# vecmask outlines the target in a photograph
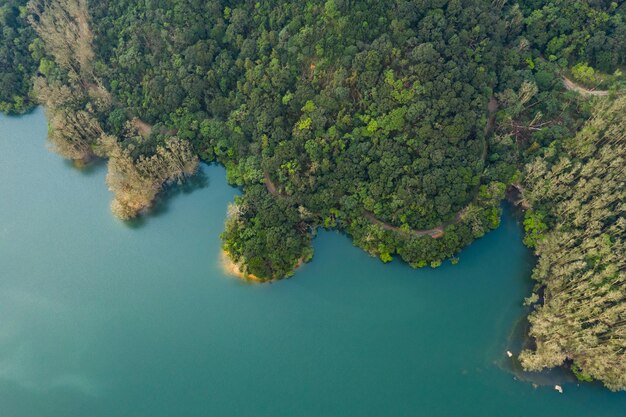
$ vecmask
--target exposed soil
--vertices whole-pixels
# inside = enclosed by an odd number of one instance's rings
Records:
[[[267,189],[269,193],[275,196],[277,196],[278,195],[276,186],[275,185],[272,181],[268,172],[264,172],[264,181]]]
[[[600,90],[588,89],[576,83],[563,75],[563,82],[566,89],[572,91],[576,91],[584,96],[606,96],[610,93],[605,90]]]
[[[441,224],[429,229],[415,229],[405,230],[377,218],[374,213],[364,210],[363,215],[373,223],[382,227],[383,229],[400,233],[408,233],[417,236],[429,236],[436,239],[444,236],[444,229],[451,224],[459,222],[465,209],[463,207],[455,216],[454,220]],[[498,107],[498,101],[492,96],[489,101],[487,107],[489,114],[488,122],[485,127],[485,137],[495,128],[496,114]],[[275,185],[272,180],[268,172],[264,172],[264,183],[269,193],[275,196],[280,196]],[[485,139],[481,159],[485,162],[488,154],[488,143],[486,137]]]
[[[452,221],[438,225],[430,229],[412,229],[408,231],[408,233],[417,236],[430,236],[435,239],[443,237],[445,233],[444,229],[451,224],[456,223],[460,221],[465,208],[458,211],[453,221]],[[485,127],[485,139],[481,159],[485,162],[488,155],[488,143],[486,138],[488,134],[492,132],[495,127],[496,117],[496,113],[498,109],[498,103],[495,97],[492,96],[489,101],[487,106],[489,114],[488,122]],[[405,230],[379,219],[372,213],[368,211],[364,211],[364,214],[371,222],[381,226],[386,230],[388,230],[403,233],[407,233]]]
[[[144,138],[148,138],[150,135],[152,131],[152,125],[149,124],[138,118],[133,118],[132,121],[133,126],[136,128],[140,135]]]

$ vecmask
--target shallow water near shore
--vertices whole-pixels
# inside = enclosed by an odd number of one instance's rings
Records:
[[[100,164],[83,173],[45,149],[46,123],[41,108],[23,117],[0,117],[0,415],[4,417],[33,417],[358,416],[571,416],[616,417],[626,409],[626,394],[609,392],[597,384],[563,383],[564,395],[547,386],[534,388],[501,368],[512,330],[523,313],[522,300],[531,292],[532,255],[522,246],[520,224],[506,211],[500,228],[462,251],[459,264],[415,271],[398,261],[385,265],[354,247],[346,236],[323,230],[314,241],[314,261],[301,267],[292,279],[269,284],[248,283],[226,275],[220,267],[220,238],[227,206],[239,191],[226,184],[223,167],[203,165],[204,179],[185,190],[173,190],[153,214],[130,226],[115,219],[109,212],[110,195],[104,182],[106,165]]]

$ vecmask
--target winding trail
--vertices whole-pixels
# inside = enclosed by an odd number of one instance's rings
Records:
[[[378,225],[382,227],[383,229],[400,233],[407,233],[416,236],[430,236],[433,238],[441,238],[444,234],[444,228],[453,222],[446,223],[442,224],[430,229],[415,229],[405,230],[399,227],[385,222],[377,218],[374,213],[373,213],[364,209],[363,213],[365,217],[373,223]],[[460,218],[461,212],[458,212],[454,221],[455,223]]]
[[[276,186],[272,181],[268,172],[264,170],[264,179],[265,185],[268,191],[268,192],[274,196],[279,196]]]
[[[565,76],[562,76],[564,86],[568,90],[577,92],[584,96],[607,96],[609,93],[609,91],[603,90],[598,90],[588,89],[576,83]]]
[[[377,218],[375,214],[367,210],[363,210],[363,215],[371,222],[382,227],[384,230],[393,231],[399,233],[407,233],[416,236],[429,236],[435,239],[443,237],[445,233],[444,228],[460,221],[466,208],[465,207],[456,213],[455,217],[452,221],[445,222],[429,229],[412,229],[406,230]],[[488,103],[489,118],[484,131],[485,138],[481,158],[484,164],[486,160],[488,152],[488,146],[487,135],[492,132],[495,126],[496,113],[498,109],[498,101],[492,96]],[[267,189],[270,194],[277,197],[283,197],[277,190],[276,186],[273,182],[268,172],[264,170],[264,182]]]
[[[435,239],[443,237],[445,233],[444,229],[450,225],[460,221],[467,207],[464,207],[456,213],[454,220],[448,221],[429,229],[415,229],[405,230],[399,227],[383,221],[377,218],[374,213],[364,210],[362,214],[372,222],[384,228],[383,229],[400,233],[408,233],[415,236],[429,236]],[[484,167],[488,152],[488,146],[487,135],[492,132],[495,126],[496,113],[498,109],[498,101],[492,96],[488,103],[489,118],[484,131],[485,138],[481,157]]]

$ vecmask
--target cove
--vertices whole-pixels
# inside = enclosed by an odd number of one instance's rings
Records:
[[[351,245],[349,239],[335,232],[321,232],[314,241],[315,259],[301,268],[292,279],[266,285],[250,284],[223,274],[220,264],[220,240],[226,209],[238,191],[226,184],[223,167],[203,166],[203,177],[189,190],[175,190],[175,198],[166,199],[155,212],[131,227],[115,219],[109,212],[110,195],[104,182],[105,167],[101,165],[81,172],[45,149],[46,123],[41,108],[23,117],[0,117],[0,414],[4,417],[332,416],[620,416],[626,404],[625,393],[612,393],[595,384],[565,383],[562,396],[548,386],[534,387],[500,368],[509,334],[524,311],[521,304],[530,291],[533,259],[521,243],[521,229],[509,212],[504,215],[501,227],[461,252],[459,265],[415,270],[398,261],[385,265]]]

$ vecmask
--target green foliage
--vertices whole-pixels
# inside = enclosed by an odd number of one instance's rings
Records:
[[[297,265],[301,262],[310,261],[313,252],[310,244],[311,236],[300,211],[292,204],[285,200],[276,201],[262,185],[248,187],[245,195],[236,199],[235,205],[231,208],[225,229],[221,236],[225,249],[233,261],[239,265],[244,274],[250,274],[263,279],[282,278],[291,274]]]
[[[526,212],[523,224],[525,232],[525,236],[523,240],[525,245],[531,248],[535,247],[540,240],[543,239],[545,233],[548,229],[548,227],[544,222],[545,215],[541,212],[537,212],[530,210]]]
[[[357,245],[387,263],[396,255],[413,267],[438,266],[448,258],[455,264],[459,250],[499,225],[506,185],[524,181],[523,202],[532,206],[525,219],[526,242],[541,256],[534,275],[546,287],[545,304],[531,316],[538,351],[522,355],[526,367],[536,369],[575,358],[578,372],[603,380],[612,389],[624,388],[622,359],[611,343],[622,343],[623,304],[618,302],[623,286],[623,217],[615,199],[623,196],[623,181],[614,167],[622,167],[620,143],[600,144],[597,137],[623,138],[623,102],[607,107],[573,138],[594,105],[562,87],[563,72],[582,82],[619,85],[626,60],[626,6],[602,1],[538,0],[515,2],[472,0],[413,1],[403,0],[326,1],[172,0],[138,1],[34,0],[6,0],[0,7],[0,111],[20,112],[31,106],[31,89],[48,111],[52,148],[67,158],[84,161],[94,156],[109,158],[109,186],[115,193],[114,210],[122,217],[132,217],[149,206],[163,186],[193,173],[199,157],[225,165],[229,182],[244,189],[228,218],[222,238],[225,250],[243,271],[263,279],[288,277],[301,262],[312,258],[310,240],[318,226],[346,231]],[[589,300],[591,307],[576,304],[577,300]],[[550,332],[567,335],[556,341]],[[34,91],[30,78],[38,72]]]
[[[379,256],[380,260],[384,263],[387,263],[393,260],[393,258],[390,254],[389,251],[384,244],[380,243],[378,247]]]
[[[526,218],[527,238],[534,244],[539,260],[532,274],[544,289],[543,303],[530,316],[531,329],[530,334],[536,340],[537,350],[523,352],[520,358],[525,368],[535,370],[559,365],[569,358],[575,362],[572,370],[582,380],[599,379],[612,390],[626,390],[626,362],[624,324],[626,313],[626,256],[626,220],[623,203],[626,199],[626,175],[624,155],[626,120],[626,97],[621,97],[613,101],[607,100],[597,103],[593,116],[577,134],[564,142],[557,158],[539,156],[527,165],[524,183],[525,197],[536,210],[530,211]]]
[[[546,57],[553,61],[562,62],[562,67],[582,63],[609,73],[626,63],[626,7],[605,1],[563,0],[535,0],[519,2],[525,15],[525,38]]]
[[[37,68],[37,64],[31,56],[29,46],[35,37],[34,30],[27,24],[25,6],[28,0],[4,0],[0,6],[0,112],[15,113],[21,113],[31,108],[33,104],[31,98],[32,83],[31,79]]]
[[[537,85],[541,91],[551,90],[554,86],[555,81],[555,77],[553,73],[549,71],[544,70],[540,70],[535,74],[534,78]]]
[[[578,363],[575,362],[571,365],[571,369],[573,373],[579,381],[586,382],[592,382],[593,378],[588,374],[584,372],[582,368]]]
[[[122,148],[130,148],[133,161],[153,156],[161,142],[172,136],[189,143],[197,156],[206,160],[216,159],[227,167],[228,181],[247,190],[264,182],[277,205],[285,198],[310,213],[303,227],[313,230],[318,226],[343,229],[352,235],[356,244],[389,262],[395,253],[414,266],[436,265],[499,223],[499,203],[504,193],[481,187],[506,182],[514,170],[514,154],[509,147],[489,143],[491,131],[485,128],[488,98],[498,89],[499,59],[506,51],[505,8],[493,8],[479,0],[464,0],[453,7],[426,6],[418,8],[406,1],[325,2],[299,3],[283,1],[265,4],[247,1],[186,2],[183,6],[116,0],[92,3],[55,0],[51,3],[38,0],[30,8],[40,38],[31,45],[40,62],[40,99],[45,102],[54,121],[51,138],[57,151],[68,158],[85,160],[97,154],[112,158],[100,144],[101,138],[113,136]],[[373,224],[384,225],[382,232],[371,233]],[[87,31],[76,26],[77,21],[87,21]],[[246,256],[252,262],[261,273],[257,257]]]
[[[573,66],[571,70],[573,75],[575,79],[584,83],[589,83],[593,81],[595,73],[594,69],[590,67],[585,63],[579,63]]]

